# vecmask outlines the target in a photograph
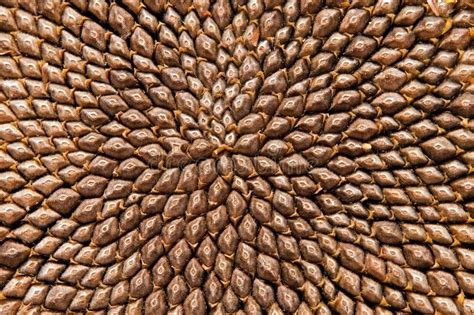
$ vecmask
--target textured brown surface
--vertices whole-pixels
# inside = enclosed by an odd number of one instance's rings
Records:
[[[0,314],[50,314],[57,313],[118,314],[295,313],[302,314],[474,314],[474,178],[472,174],[474,159],[474,51],[470,46],[474,23],[472,1],[412,0],[299,0],[176,0],[168,2],[161,0],[0,0]]]

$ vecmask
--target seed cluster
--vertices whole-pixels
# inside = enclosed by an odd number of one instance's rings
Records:
[[[0,0],[0,314],[208,314],[474,314],[474,90],[473,7],[471,1],[417,0],[116,0]]]

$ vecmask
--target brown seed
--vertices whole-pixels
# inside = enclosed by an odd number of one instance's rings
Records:
[[[47,202],[50,207],[54,210],[59,212],[62,214],[66,214],[71,212],[80,202],[80,198],[79,194],[70,189],[62,188],[56,191],[49,197]]]
[[[45,303],[46,307],[56,310],[61,311],[65,311],[76,294],[77,290],[73,288],[68,286],[59,285],[51,288],[46,298]]]

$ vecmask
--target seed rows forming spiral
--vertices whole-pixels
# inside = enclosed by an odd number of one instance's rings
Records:
[[[468,0],[169,0],[0,0],[0,314],[387,314],[474,314],[474,94],[473,3]]]

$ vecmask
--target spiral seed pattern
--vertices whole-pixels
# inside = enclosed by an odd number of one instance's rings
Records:
[[[0,0],[0,314],[381,314],[474,314],[474,80],[474,7],[470,0],[67,0]]]

